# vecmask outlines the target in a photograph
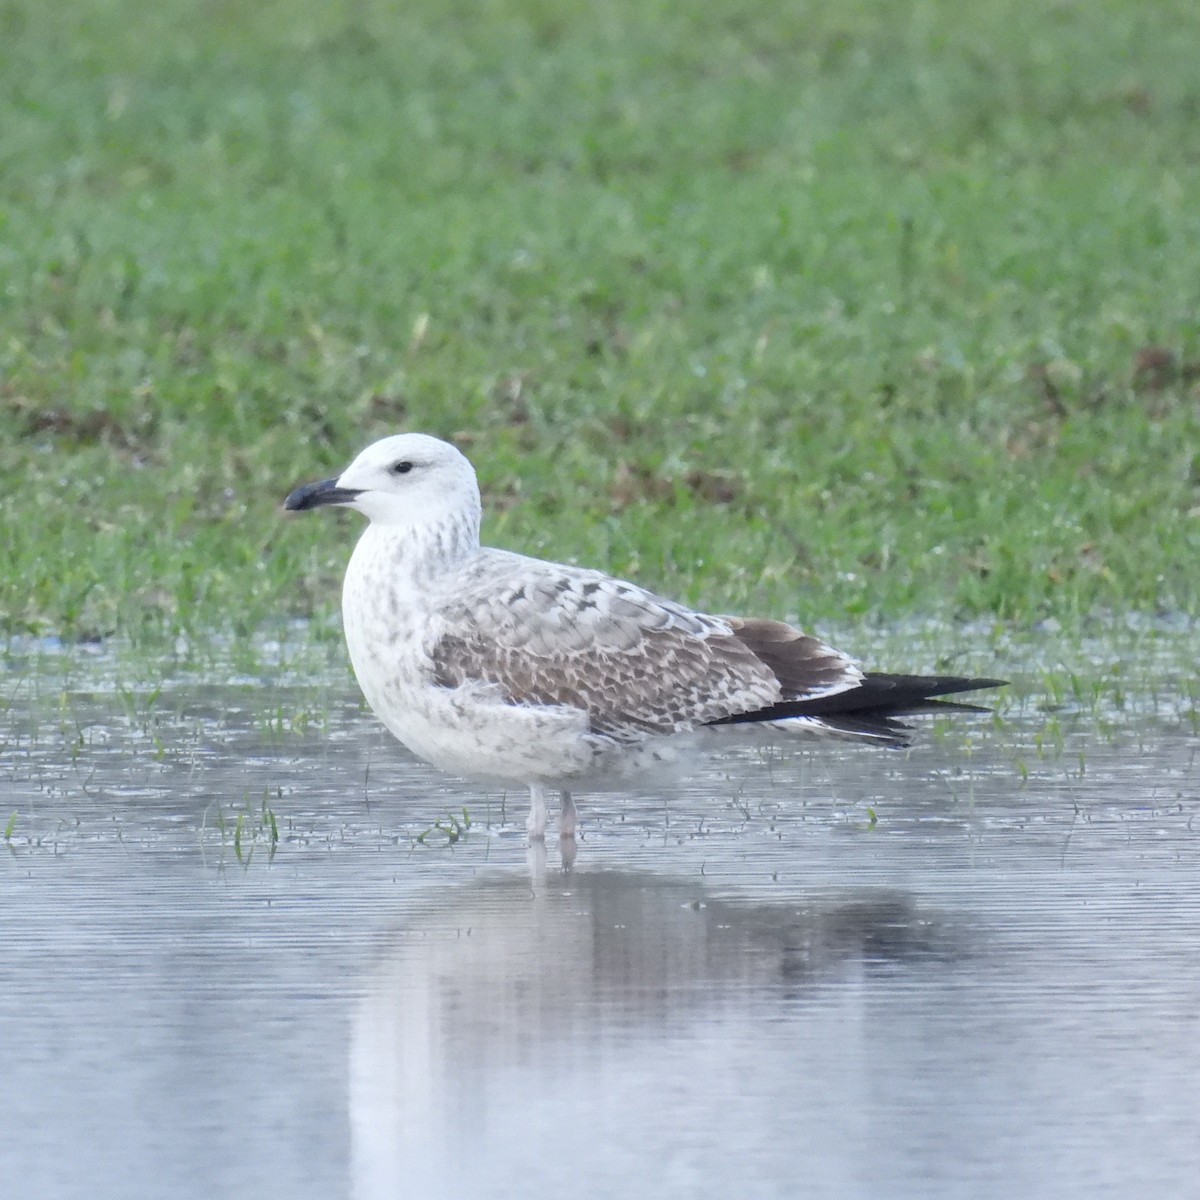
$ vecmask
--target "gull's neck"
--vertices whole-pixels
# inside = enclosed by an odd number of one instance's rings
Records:
[[[453,570],[480,552],[480,512],[477,504],[454,511],[446,509],[423,512],[408,520],[388,522],[373,521],[363,535],[360,544],[370,557],[386,559],[393,572],[410,580],[413,585],[420,587]]]

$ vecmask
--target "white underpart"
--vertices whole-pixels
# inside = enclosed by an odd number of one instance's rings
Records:
[[[449,774],[529,787],[532,805],[527,830],[536,839],[546,831],[546,790],[562,792],[562,832],[574,833],[576,811],[568,789],[573,785],[594,786],[670,760],[707,721],[779,701],[779,684],[767,669],[752,678],[717,672],[707,679],[694,662],[704,662],[706,638],[728,639],[730,625],[604,575],[480,546],[480,504],[474,473],[466,459],[446,443],[410,433],[370,446],[338,480],[339,486],[361,491],[354,505],[372,519],[351,556],[343,587],[344,630],[355,674],[371,708],[393,734],[413,752]],[[484,650],[499,644],[518,646],[505,662],[523,670],[522,654],[545,675],[545,663],[567,662],[574,671],[591,654],[605,671],[617,662],[612,691],[631,678],[604,713],[583,704],[532,702],[494,681],[471,677],[469,646],[473,637]],[[678,687],[688,703],[680,713],[663,706],[661,670],[646,670],[655,711],[639,712],[638,656],[666,645],[682,649]],[[441,655],[450,637],[469,645],[455,664],[462,681],[447,687]],[[842,675],[824,694],[855,688],[863,676],[847,658]],[[408,456],[417,465],[398,479],[388,474],[389,464]],[[638,722],[652,717],[663,727],[647,732]]]

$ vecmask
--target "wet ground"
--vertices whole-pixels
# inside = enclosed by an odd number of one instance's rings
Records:
[[[403,755],[360,711],[348,685],[314,706],[310,693],[182,685],[167,693],[13,683],[1,718],[0,913],[1,1178],[9,1196],[523,1197],[1186,1197],[1200,1178],[1200,798],[1194,716],[1168,703],[1121,714],[1018,707],[1003,720],[939,723],[909,753],[833,746],[734,751],[669,792],[581,798],[582,836],[574,869],[526,851],[523,800],[449,782]]]

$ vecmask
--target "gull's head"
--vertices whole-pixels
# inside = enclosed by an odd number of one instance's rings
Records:
[[[283,506],[292,512],[330,505],[352,507],[366,515],[373,523],[417,527],[450,520],[479,527],[480,500],[475,472],[467,458],[451,444],[425,434],[409,433],[387,437],[365,448],[339,476],[300,486],[288,495]]]

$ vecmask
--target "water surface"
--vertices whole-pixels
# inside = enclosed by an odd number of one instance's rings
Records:
[[[15,813],[0,872],[4,949],[0,962],[0,1175],[27,1196],[527,1197],[687,1197],[1188,1196],[1200,1175],[1200,806],[1192,718],[1164,704],[1124,717],[1020,710],[1003,722],[939,725],[907,753],[843,747],[733,752],[671,791],[580,799],[584,831],[573,870],[524,847],[524,801],[451,782],[408,758],[363,716],[349,688],[335,686],[304,731],[290,728],[311,695],[194,685],[162,695],[102,689],[12,689],[1,725],[0,824]],[[472,824],[454,844],[431,827],[467,806]]]

